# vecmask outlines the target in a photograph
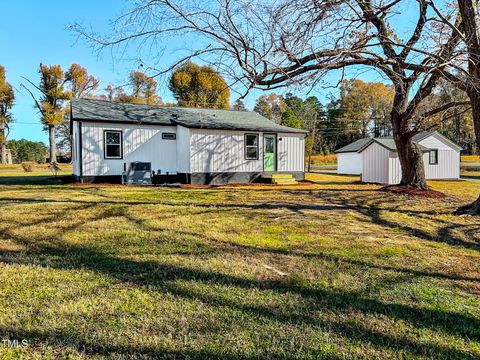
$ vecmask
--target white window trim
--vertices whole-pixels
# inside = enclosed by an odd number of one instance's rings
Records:
[[[439,161],[438,156],[438,149],[430,149],[429,152],[429,165],[438,165]],[[436,155],[435,162],[432,162],[432,152],[435,152]]]
[[[120,130],[104,130],[104,159],[123,159],[123,132]],[[120,143],[118,144],[120,147],[120,156],[107,156],[107,143],[106,136],[107,138],[107,133],[119,133],[120,135]],[[110,144],[113,145],[117,145],[115,144]]]

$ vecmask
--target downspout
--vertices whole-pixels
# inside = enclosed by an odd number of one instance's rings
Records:
[[[79,130],[78,128],[79,134],[79,161],[79,172],[80,182],[83,182],[83,151],[82,130],[82,123],[80,120],[78,123]]]

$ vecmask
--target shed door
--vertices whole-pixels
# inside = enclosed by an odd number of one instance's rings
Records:
[[[264,134],[263,138],[264,152],[263,156],[264,158],[264,171],[277,171],[277,153],[276,134]]]

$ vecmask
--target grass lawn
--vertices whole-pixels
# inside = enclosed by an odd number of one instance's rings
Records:
[[[59,164],[60,170],[57,174],[57,177],[54,177],[52,171],[48,168],[48,164],[36,164],[32,163],[32,172],[26,172],[24,171],[21,164],[14,164],[4,165],[0,164],[0,185],[57,185],[62,184],[61,178],[65,176],[70,176],[73,172],[73,164]]]
[[[480,156],[478,155],[465,155],[461,156],[461,161],[464,162],[471,162],[480,163]]]
[[[334,153],[329,155],[312,155],[311,160],[311,164],[315,166],[334,165],[338,164],[337,163],[337,157]],[[305,157],[305,162],[308,163],[308,156]]]
[[[480,180],[480,171],[464,171],[461,173],[461,177],[474,179],[479,180]]]
[[[0,358],[61,358],[278,359],[422,359],[426,358],[463,359],[480,357],[480,220],[472,217],[456,217],[450,214],[459,205],[474,199],[480,191],[480,182],[431,182],[433,187],[449,194],[445,200],[419,199],[379,192],[378,186],[354,184],[355,177],[317,174],[309,177],[318,183],[295,186],[264,186],[181,189],[110,186],[12,185],[10,181],[0,186],[0,340],[28,340],[28,346],[13,348],[0,346]]]

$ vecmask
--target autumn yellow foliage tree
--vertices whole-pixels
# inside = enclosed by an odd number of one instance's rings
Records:
[[[254,110],[265,117],[276,122],[280,124],[282,121],[282,117],[283,113],[287,110],[287,106],[282,96],[275,93],[271,93],[262,95],[258,98],[255,105]]]
[[[391,135],[390,113],[393,101],[393,90],[391,87],[379,82],[367,82],[357,79],[343,81],[341,85],[340,104],[342,113],[341,120],[346,123],[351,141],[359,137],[366,137],[370,135],[377,137]]]
[[[138,71],[132,71],[130,75],[130,84],[132,88],[132,95],[134,103],[146,104],[150,105],[161,104],[162,100],[157,94],[157,81],[153,78],[148,76],[142,72]]]
[[[35,102],[35,105],[39,112],[43,123],[49,134],[49,158],[51,163],[56,162],[57,145],[56,147],[55,127],[63,123],[64,117],[64,109],[63,102],[71,98],[71,92],[65,89],[65,85],[67,81],[65,74],[60,65],[48,65],[40,64],[39,68],[40,80],[39,85],[35,85],[31,80],[25,79],[40,93],[40,97],[37,99],[31,90],[24,86],[28,90]]]
[[[189,62],[175,70],[170,79],[169,87],[177,101],[179,106],[202,108],[206,108],[229,109],[230,92],[227,84],[223,77],[219,74],[210,66],[202,66]]]
[[[73,98],[91,98],[95,97],[94,92],[99,88],[99,79],[88,73],[86,68],[78,64],[72,64],[65,73],[66,86],[68,90],[68,97]],[[71,134],[69,114],[70,114],[70,105],[69,103],[65,106],[64,113],[65,115],[61,124],[56,125],[56,142],[57,148],[65,154],[71,154]]]
[[[87,69],[78,64],[72,64],[68,70],[65,74],[65,80],[69,82],[70,94],[72,98],[79,98],[90,97],[94,91],[98,88],[99,84],[99,80],[92,75],[88,74]]]
[[[102,98],[114,102],[154,105],[164,105],[161,97],[157,93],[157,89],[158,85],[156,80],[153,78],[140,71],[132,71],[129,76],[128,85],[122,86],[118,86],[108,85],[104,90],[106,94],[98,96],[98,98]],[[130,91],[127,92],[125,88]]]

